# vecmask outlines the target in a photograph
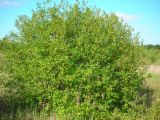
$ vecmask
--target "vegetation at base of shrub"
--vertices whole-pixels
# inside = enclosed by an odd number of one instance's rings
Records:
[[[117,109],[120,111],[126,112],[131,108],[135,109],[139,102],[139,92],[142,88],[143,79],[143,63],[141,55],[141,50],[138,35],[134,34],[133,30],[129,25],[125,23],[114,14],[107,14],[98,9],[88,7],[85,2],[82,3],[78,1],[73,5],[71,5],[66,2],[61,2],[58,4],[54,3],[51,7],[52,1],[47,0],[42,6],[40,3],[36,10],[33,11],[31,17],[25,16],[20,16],[16,23],[16,25],[19,31],[17,33],[13,33],[6,37],[4,41],[3,50],[7,58],[7,67],[11,77],[6,84],[8,88],[14,91],[14,93],[27,103],[31,104],[33,103],[37,103],[40,110],[54,111],[58,114],[65,113],[67,114],[72,112],[78,116],[89,116],[92,114],[102,113],[108,111],[113,111]]]

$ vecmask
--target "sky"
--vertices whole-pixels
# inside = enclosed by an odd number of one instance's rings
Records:
[[[108,13],[113,12],[118,16],[121,18],[135,29],[135,32],[138,32],[140,36],[140,40],[143,40],[144,45],[145,44],[160,44],[160,0],[88,0],[89,5],[91,6],[95,6],[107,12]],[[16,31],[15,22],[19,15],[26,15],[31,16],[32,12],[31,11],[36,8],[36,3],[41,1],[43,0],[0,0],[0,38],[2,38],[11,31]],[[76,0],[69,0],[70,3],[72,3]],[[57,1],[59,0],[54,0]]]

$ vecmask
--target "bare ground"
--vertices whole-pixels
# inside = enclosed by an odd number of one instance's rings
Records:
[[[160,65],[150,65],[148,69],[149,72],[154,73],[159,73],[160,75]]]

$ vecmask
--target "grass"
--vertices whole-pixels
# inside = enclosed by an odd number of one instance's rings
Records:
[[[154,96],[153,96],[156,101],[160,101],[160,72],[159,74],[155,73],[150,74],[153,76],[147,80],[147,84],[150,85],[148,86],[154,90]]]
[[[158,65],[152,65],[150,70],[149,68],[149,77],[146,81],[146,85],[153,91],[152,101],[151,106],[147,113],[149,115],[146,115],[145,120],[160,120],[160,66]]]
[[[18,100],[16,100],[16,96],[7,96],[7,90],[2,87],[4,86],[1,86],[0,89],[0,120],[69,120],[73,119],[74,120],[74,115],[67,116],[61,115],[63,116],[58,116],[53,113],[47,114],[49,113],[43,112],[39,112],[36,108],[35,106],[23,106],[23,105],[18,103]],[[101,115],[99,119],[100,120],[160,120],[160,74],[159,69],[160,71],[160,66],[153,65],[152,68],[148,69],[150,74],[148,79],[146,79],[146,86],[154,93],[147,98],[150,99],[151,104],[147,109],[146,107],[146,112],[141,112],[135,113],[135,111],[131,111],[127,114],[121,113],[120,112],[115,110],[108,118],[106,113],[106,118],[101,118]],[[92,116],[90,119],[93,120]]]

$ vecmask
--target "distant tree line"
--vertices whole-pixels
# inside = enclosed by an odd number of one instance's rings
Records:
[[[160,50],[160,45],[158,44],[155,45],[151,44],[147,44],[149,45],[144,45],[145,48],[152,49],[156,49]]]

